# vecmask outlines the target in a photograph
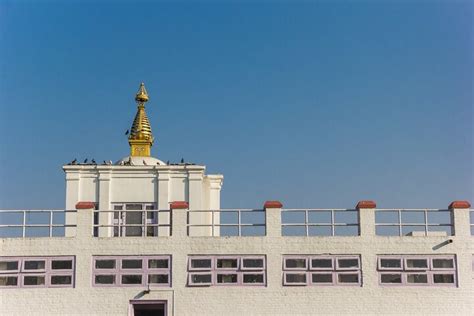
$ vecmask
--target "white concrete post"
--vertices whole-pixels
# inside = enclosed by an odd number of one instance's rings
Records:
[[[360,237],[361,242],[365,242],[369,246],[376,236],[375,218],[376,202],[369,200],[364,200],[357,203],[356,208],[359,213]],[[377,261],[376,254],[372,251],[367,251],[365,250],[361,252],[361,266],[363,271],[377,271]],[[373,273],[363,273],[362,276],[364,287],[372,289],[378,288],[377,274]]]
[[[172,228],[171,235],[172,238],[180,239],[187,238],[187,212],[189,209],[189,204],[185,201],[176,201],[170,203]]]
[[[79,198],[79,190],[80,176],[79,172],[74,172],[70,171],[66,173],[66,210],[75,210],[75,205]],[[72,213],[65,213],[65,225],[74,225],[77,223],[76,214]],[[65,237],[74,237],[76,233],[76,229],[73,227],[65,227]]]
[[[80,202],[76,204],[77,216],[76,238],[80,240],[83,239],[88,239],[92,238],[93,226],[93,214],[95,207],[95,202]],[[79,246],[81,243],[81,241],[78,241]]]
[[[374,238],[376,234],[375,229],[375,213],[376,203],[373,201],[365,200],[363,201],[359,201],[355,208],[359,211],[360,237],[368,239]]]
[[[454,236],[457,237],[468,238],[471,236],[470,227],[470,210],[471,204],[467,201],[454,201],[449,205],[449,209],[453,212]]]
[[[281,237],[281,219],[282,203],[278,201],[266,201],[264,205],[266,220],[266,237]]]

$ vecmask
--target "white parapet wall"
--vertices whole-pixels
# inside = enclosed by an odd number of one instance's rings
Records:
[[[76,263],[76,280],[74,288],[0,289],[0,309],[2,315],[128,315],[129,303],[132,299],[168,301],[168,315],[364,315],[472,315],[474,308],[474,293],[473,270],[474,238],[470,232],[469,209],[453,209],[455,232],[454,236],[418,236],[384,237],[375,235],[374,208],[360,208],[360,236],[346,237],[281,237],[281,208],[276,204],[266,206],[266,237],[188,237],[186,228],[187,218],[187,208],[173,208],[172,237],[158,237],[92,238],[92,209],[79,209],[77,215],[77,231],[75,237],[51,238],[1,238],[0,256],[43,256],[74,255]],[[151,288],[148,294],[143,287],[115,287],[101,288],[92,286],[92,255],[171,255],[172,286],[163,288]],[[377,271],[377,256],[388,254],[419,255],[455,255],[457,267],[457,286],[448,287],[380,286]],[[287,255],[310,255],[314,254],[361,255],[362,286],[284,286],[282,280],[282,256]],[[266,259],[266,286],[229,286],[187,287],[187,267],[189,255],[264,255]]]

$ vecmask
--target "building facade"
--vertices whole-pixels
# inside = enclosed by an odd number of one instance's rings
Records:
[[[467,201],[455,201],[445,209],[378,209],[374,201],[361,201],[352,209],[285,209],[279,201],[268,201],[256,209],[220,209],[220,192],[224,176],[205,174],[205,167],[184,162],[166,163],[150,156],[154,139],[145,110],[148,95],[142,83],[136,96],[137,112],[129,134],[130,155],[115,162],[80,164],[75,161],[63,166],[66,176],[66,210],[35,211],[29,210],[5,210],[0,213],[0,308],[2,315],[237,315],[312,315],[341,314],[354,315],[403,314],[470,315],[474,313],[474,214]]]

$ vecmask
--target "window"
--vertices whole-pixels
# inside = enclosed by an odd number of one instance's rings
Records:
[[[378,265],[379,281],[381,285],[425,286],[456,286],[456,268],[454,255],[441,256],[441,255],[430,256],[422,255],[417,256],[413,255],[382,255],[378,257]]]
[[[314,210],[282,210],[281,216],[282,224],[282,236],[359,236],[359,215],[358,210]]]
[[[171,265],[171,256],[93,256],[93,285],[102,287],[119,286],[171,286],[171,277],[170,273]]]
[[[73,287],[74,281],[74,256],[58,256],[56,257],[0,257],[0,288],[21,287],[27,288],[34,287]]]
[[[361,277],[360,256],[356,255],[316,255],[294,256],[287,255],[283,257],[283,285],[288,286],[306,286],[311,285],[315,286],[332,285],[361,285]]]
[[[188,286],[256,286],[262,286],[266,284],[266,277],[265,256],[190,256],[188,259]]]
[[[434,235],[438,232],[444,232],[448,237],[454,234],[452,215],[451,210],[435,210],[425,209],[423,210],[377,210],[375,215],[376,219],[376,234],[380,236],[425,236]]]

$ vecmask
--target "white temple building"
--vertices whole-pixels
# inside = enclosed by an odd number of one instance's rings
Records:
[[[219,200],[224,175],[207,175],[204,166],[184,162],[170,163],[151,156],[154,139],[145,107],[150,98],[143,83],[136,95],[137,111],[129,135],[130,154],[121,159],[100,164],[74,161],[62,167],[66,178],[65,210],[0,210],[0,315],[347,315],[474,315],[474,213],[468,201],[454,201],[446,209],[378,209],[374,201],[363,200],[350,209],[285,209],[280,201],[266,201],[252,209],[221,209]]]

